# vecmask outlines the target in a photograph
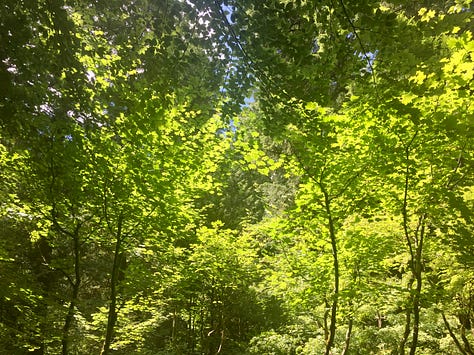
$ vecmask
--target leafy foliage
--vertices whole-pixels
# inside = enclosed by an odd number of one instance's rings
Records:
[[[473,253],[473,128],[472,85],[474,73],[472,6],[468,1],[238,1],[53,1],[21,2],[5,0],[0,9],[0,273],[0,345],[5,353],[90,353],[102,349],[101,354],[303,354],[474,353]]]

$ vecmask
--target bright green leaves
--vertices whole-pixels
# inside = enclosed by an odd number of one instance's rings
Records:
[[[472,32],[466,31],[458,36],[451,36],[446,38],[446,43],[451,53],[450,57],[441,59],[441,63],[443,63],[442,72],[449,89],[458,91],[456,95],[456,91],[451,93],[467,100],[471,96],[472,84],[472,78],[474,75],[474,47],[472,37]]]
[[[417,71],[414,76],[411,77],[410,80],[411,81],[418,85],[420,85],[426,81],[427,77],[425,73],[421,71]]]
[[[0,51],[2,85],[11,78],[12,91],[2,89],[2,128],[9,126],[1,146],[2,187],[2,215],[8,228],[19,225],[17,235],[29,234],[21,242],[26,254],[16,275],[26,279],[20,270],[30,270],[33,292],[47,294],[47,302],[36,310],[42,316],[47,312],[54,320],[49,328],[45,317],[34,331],[38,333],[38,343],[53,344],[47,351],[60,352],[61,344],[78,344],[74,351],[87,352],[101,341],[102,331],[108,321],[100,309],[105,312],[109,285],[121,289],[115,294],[125,306],[123,319],[119,314],[119,323],[126,331],[135,328],[132,341],[128,343],[121,338],[118,346],[136,353],[147,332],[167,317],[156,310],[160,306],[151,302],[153,295],[140,296],[154,288],[171,289],[174,281],[162,276],[166,272],[184,271],[172,265],[180,258],[171,256],[175,243],[187,246],[195,239],[197,225],[207,224],[199,219],[195,201],[207,193],[218,193],[219,185],[214,179],[230,148],[230,141],[219,134],[221,124],[219,110],[226,55],[215,51],[226,49],[226,45],[210,39],[210,31],[200,21],[200,9],[181,2],[158,4],[140,1],[129,4],[99,1],[92,4],[80,2],[60,8],[40,2],[34,9],[27,4],[7,3],[1,14],[15,8],[17,21],[0,22],[0,36],[9,42]],[[13,230],[1,248],[2,268],[11,255],[17,255]],[[117,277],[109,277],[115,257],[124,262]],[[129,273],[141,281],[124,282],[123,277]],[[88,321],[95,312],[97,323],[90,325]],[[62,46],[61,40],[70,37],[71,41]],[[74,61],[74,65],[63,65],[66,60]],[[2,337],[9,338],[10,332],[2,332]],[[56,15],[66,22],[56,23]],[[17,29],[27,30],[24,37]],[[64,329],[64,339],[57,336]],[[25,319],[35,319],[25,313]],[[153,281],[147,286],[147,278]]]
[[[250,343],[252,353],[322,353],[332,325],[338,351],[349,344],[343,333],[353,324],[352,348],[361,353],[396,350],[402,338],[416,293],[421,299],[423,353],[454,352],[449,335],[435,310],[442,309],[454,330],[466,331],[456,317],[470,308],[472,252],[473,114],[471,101],[474,54],[468,2],[459,0],[455,5],[389,2],[226,1],[233,24],[226,23],[216,2],[201,1],[134,2],[110,1],[80,2],[60,8],[54,3],[29,4],[7,0],[0,21],[0,36],[6,44],[0,48],[0,66],[2,129],[0,160],[2,241],[0,247],[2,279],[0,333],[5,350],[28,348],[57,353],[63,341],[74,345],[69,352],[88,353],[99,347],[107,324],[115,325],[115,348],[124,353],[245,353]],[[117,325],[107,319],[109,287],[115,291]],[[121,261],[114,280],[110,275],[114,259]],[[426,237],[424,247],[420,246],[421,229]],[[253,104],[241,106],[250,97]]]
[[[265,146],[272,138],[261,132],[259,132],[258,127],[261,124],[258,121],[257,112],[251,109],[245,109],[242,114],[242,116],[234,121],[235,129],[235,138],[231,145],[242,158],[242,169],[245,170],[255,171],[264,176],[268,176],[272,172],[280,168],[283,164],[283,160],[276,156],[271,156],[265,152]]]
[[[370,117],[368,113],[365,118],[357,119],[356,112],[348,112],[344,114],[333,113],[326,109],[319,108],[315,111],[304,111],[300,114],[308,119],[301,129],[291,125],[288,127],[295,151],[295,158],[299,162],[301,171],[305,179],[311,179],[322,188],[326,190],[331,198],[338,198],[352,189],[352,184],[357,184],[359,179],[363,179],[362,173],[370,166],[375,152],[371,141],[373,133],[374,123],[370,121]]]
[[[253,169],[264,175],[269,175],[270,169],[274,166],[276,167],[271,159],[262,151],[258,145],[254,144],[251,147],[247,144],[242,144],[241,148],[243,152],[244,156],[244,160],[247,164],[248,169]]]
[[[271,135],[281,146],[273,160],[282,161],[286,176],[297,176],[299,182],[293,208],[276,217],[261,222],[259,236],[274,254],[266,256],[276,268],[265,277],[274,292],[283,295],[292,309],[310,309],[329,320],[323,308],[328,309],[332,299],[322,291],[329,288],[333,269],[331,253],[336,253],[330,244],[331,224],[340,262],[341,291],[339,295],[342,309],[337,321],[354,319],[361,333],[370,328],[365,317],[378,317],[379,329],[372,329],[380,347],[386,346],[381,339],[389,339],[394,350],[403,336],[403,313],[410,312],[416,294],[427,304],[431,288],[417,292],[410,268],[415,264],[428,268],[434,257],[432,244],[422,251],[421,233],[430,242],[435,230],[446,237],[467,241],[468,202],[461,195],[472,183],[471,164],[472,148],[472,106],[469,101],[472,88],[472,35],[467,24],[471,14],[458,5],[448,10],[441,3],[424,8],[415,3],[401,7],[397,4],[346,4],[345,12],[322,3],[307,16],[308,3],[295,5],[277,1],[267,7],[251,4],[238,6],[239,15],[247,8],[248,25],[257,35],[245,42],[253,60],[269,77],[259,81],[257,109],[264,127],[261,131]],[[260,168],[255,161],[267,159],[258,150],[257,134],[250,134],[243,147],[249,152],[243,159],[253,168]],[[303,50],[305,40],[316,39],[317,48],[311,59],[298,59],[298,50]],[[286,18],[301,20],[293,33],[282,35],[285,24],[283,14],[298,12]],[[385,332],[382,312],[390,313],[395,326]],[[355,53],[370,53],[371,63],[357,59],[351,56]],[[358,74],[362,63],[373,78]],[[320,275],[311,271],[312,262],[319,267]],[[277,14],[269,15],[269,8],[279,9]],[[457,232],[449,233],[453,224],[457,224]],[[324,296],[328,296],[326,305],[320,304]],[[414,249],[425,257],[415,256]],[[435,276],[427,270],[428,278]]]
[[[418,14],[420,17],[420,21],[424,22],[428,22],[436,16],[436,12],[433,10],[429,10],[425,8],[421,8],[418,12]]]

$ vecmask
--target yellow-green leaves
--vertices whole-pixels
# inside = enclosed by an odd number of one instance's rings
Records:
[[[52,226],[52,222],[48,220],[42,219],[41,219],[36,222],[35,228],[31,231],[30,236],[31,242],[33,243],[37,243],[40,239],[41,238],[47,237],[48,234]],[[43,211],[47,213],[49,212],[47,211]]]
[[[421,21],[424,22],[428,22],[436,16],[436,12],[435,11],[431,9],[429,10],[425,8],[421,8],[418,12],[418,14],[421,18]]]
[[[425,81],[427,77],[425,73],[421,71],[417,71],[415,75],[414,76],[410,78],[410,80],[419,85],[420,85],[425,82]]]

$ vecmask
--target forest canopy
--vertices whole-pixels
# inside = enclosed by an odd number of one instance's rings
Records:
[[[474,354],[474,109],[472,104],[474,72],[473,5],[469,0],[424,1],[270,0],[73,0],[2,0],[0,14],[0,354],[345,354]]]

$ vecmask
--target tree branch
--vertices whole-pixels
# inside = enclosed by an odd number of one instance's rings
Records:
[[[348,13],[347,9],[343,1],[344,0],[338,0],[341,7],[343,11],[344,16],[348,22],[351,27],[354,34],[360,46],[365,60],[366,60],[371,72],[373,80],[374,85],[376,89],[375,92],[377,97],[378,97],[377,84],[376,76],[374,68],[371,62],[371,58],[369,58],[367,53],[369,53],[365,47],[360,37],[356,27]]]

